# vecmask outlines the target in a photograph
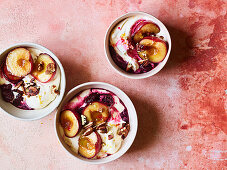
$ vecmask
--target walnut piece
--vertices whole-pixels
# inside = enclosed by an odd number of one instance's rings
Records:
[[[114,139],[112,138],[115,136],[111,135],[108,135],[108,140]]]
[[[95,122],[90,121],[92,122],[90,122],[82,128],[87,129],[89,129],[87,128],[93,127],[94,123]]]
[[[39,92],[40,89],[34,86],[30,86],[25,89],[26,95],[31,96],[36,96]]]
[[[51,74],[55,72],[55,64],[53,63],[49,63],[47,66],[45,74],[46,73],[47,74]]]

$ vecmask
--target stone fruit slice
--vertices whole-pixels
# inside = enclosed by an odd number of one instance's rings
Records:
[[[62,111],[60,117],[60,121],[61,125],[64,130],[65,135],[70,138],[74,137],[75,136],[80,132],[81,128],[81,120],[79,114],[70,110],[64,110],[66,111]]]
[[[16,83],[22,79],[24,77],[18,77],[11,74],[12,73],[7,70],[7,66],[4,64],[2,68],[2,71],[4,78],[12,83]]]
[[[158,63],[162,61],[165,57],[167,53],[167,46],[166,42],[156,37],[154,37],[150,36],[152,37],[147,37],[143,39],[139,42],[139,46],[141,47],[138,51],[139,56],[143,59],[150,59],[148,60],[154,63]]]
[[[99,152],[101,148],[102,141],[100,135],[96,132],[92,132],[91,134],[87,136],[81,135],[78,142],[79,142],[79,147],[78,151],[80,155],[86,158],[90,159],[96,156]]]
[[[43,83],[46,83],[50,81],[54,76],[56,72],[56,64],[54,60],[48,54],[44,53],[43,53],[38,56],[36,61],[35,64],[34,68],[32,72],[33,77],[39,81]]]
[[[94,102],[90,104],[84,109],[83,115],[86,116],[88,122],[89,122],[93,121],[95,125],[97,125],[101,123],[106,122],[109,116],[109,111],[108,106],[103,104],[99,102]]]
[[[23,48],[17,48],[9,52],[9,53],[6,59],[6,63],[7,69],[13,76],[22,77],[26,76],[28,74],[32,71],[33,64],[33,60],[30,53],[27,49]]]
[[[133,37],[133,41],[134,39],[135,43],[137,43],[141,40],[146,36],[150,36],[152,34],[156,34],[160,32],[160,30],[159,26],[154,23],[150,21],[146,21],[142,20],[140,21],[139,22],[134,29]]]

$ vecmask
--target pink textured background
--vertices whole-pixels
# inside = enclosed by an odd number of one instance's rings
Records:
[[[127,93],[134,103],[138,113],[139,123],[138,135],[133,145],[126,154],[114,162],[102,165],[87,165],[78,161],[65,152],[57,141],[54,130],[54,113],[38,121],[26,122],[16,120],[0,112],[0,169],[115,169],[227,169],[227,118],[226,111],[227,103],[226,94],[227,84],[226,75],[227,65],[226,50],[227,42],[226,25],[227,21],[226,8],[227,4],[220,0],[188,0],[184,1],[174,0],[129,0],[125,1],[109,0],[105,1],[81,0],[72,0],[32,1],[0,0],[0,50],[12,44],[26,41],[38,43],[50,49],[59,57],[66,71],[67,85],[67,91],[77,85],[89,81],[103,81],[115,85]],[[105,59],[103,44],[105,32],[112,21],[117,17],[127,12],[138,10],[147,12],[157,17],[166,25],[170,32],[173,44],[172,52],[169,61],[162,71],[153,77],[142,80],[131,80],[123,77],[114,72]]]

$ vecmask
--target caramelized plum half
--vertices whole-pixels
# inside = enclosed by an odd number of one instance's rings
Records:
[[[78,151],[80,155],[86,158],[90,159],[96,156],[99,152],[101,148],[102,141],[100,135],[96,132],[92,132],[91,134],[87,136],[81,135],[79,139],[79,147]]]
[[[165,57],[167,53],[167,46],[166,42],[160,39],[161,38],[154,37],[150,36],[152,37],[147,37],[143,39],[139,42],[140,49],[138,51],[139,56],[143,59],[150,59],[148,60],[154,63],[158,63],[162,61]]]
[[[65,135],[70,138],[74,137],[75,136],[80,132],[81,126],[81,119],[78,113],[74,112],[70,110],[64,110],[63,112],[62,110],[60,117],[60,121],[61,125],[64,130]]]
[[[103,104],[99,102],[93,102],[84,109],[83,115],[85,115],[88,121],[89,122],[93,121],[95,125],[97,125],[106,121],[109,117],[109,111],[108,106]]]

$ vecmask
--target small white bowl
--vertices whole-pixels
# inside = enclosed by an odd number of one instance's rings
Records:
[[[167,61],[169,57],[171,49],[171,40],[170,35],[167,29],[163,23],[159,20],[153,16],[147,13],[141,12],[130,12],[121,16],[112,22],[108,29],[107,30],[105,37],[104,44],[104,46],[106,57],[108,61],[114,70],[118,72],[119,74],[128,78],[135,79],[141,79],[149,77],[157,73],[163,68]],[[150,18],[150,20],[159,26],[161,31],[160,31],[159,35],[161,35],[164,37],[168,44],[168,51],[164,60],[158,64],[155,68],[150,71],[145,73],[137,74],[129,73],[125,71],[116,65],[111,56],[109,49],[109,40],[110,34],[113,28],[119,23],[125,19],[129,17],[135,16],[139,16],[145,16]]]
[[[55,117],[55,128],[57,137],[59,141],[65,150],[77,159],[86,163],[93,164],[100,164],[109,162],[114,160],[120,157],[121,156],[129,149],[133,142],[135,138],[137,131],[138,123],[136,111],[132,102],[129,98],[123,91],[116,87],[112,85],[106,83],[100,82],[89,82],[77,86],[70,90],[63,100],[58,109],[57,113]],[[125,105],[128,110],[130,129],[128,135],[124,140],[122,145],[118,152],[105,158],[93,160],[84,158],[72,151],[68,145],[64,142],[64,140],[60,134],[59,126],[60,126],[59,118],[61,110],[62,107],[75,96],[79,92],[90,88],[100,88],[108,90],[116,94],[122,101]]]
[[[36,120],[42,118],[46,116],[55,110],[61,102],[65,92],[66,82],[65,74],[64,69],[61,63],[57,57],[48,49],[38,44],[32,43],[17,43],[19,44],[15,44],[7,48],[0,53],[0,64],[3,61],[5,56],[12,50],[18,47],[28,47],[26,48],[32,47],[42,51],[45,53],[49,54],[55,61],[58,65],[60,69],[61,73],[60,91],[60,95],[57,96],[54,101],[52,101],[49,105],[42,109],[34,110],[26,110],[20,109],[14,106],[10,103],[3,100],[1,94],[0,97],[0,110],[15,118],[22,120]]]

